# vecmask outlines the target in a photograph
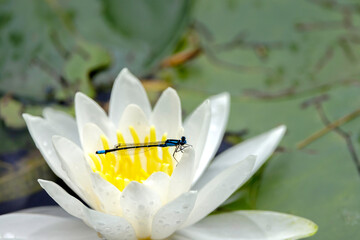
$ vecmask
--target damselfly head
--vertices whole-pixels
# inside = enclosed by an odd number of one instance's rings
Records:
[[[185,145],[187,142],[185,136],[182,136],[180,142],[181,145]]]

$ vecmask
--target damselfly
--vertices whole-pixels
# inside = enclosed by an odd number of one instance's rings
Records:
[[[115,147],[111,149],[101,150],[96,151],[96,154],[105,154],[111,152],[123,151],[127,150],[138,149],[145,149],[145,150],[156,147],[175,147],[175,150],[173,154],[174,159],[176,160],[175,155],[175,154],[179,152],[183,152],[183,150],[191,145],[187,144],[187,142],[185,136],[182,136],[181,139],[167,139],[166,141],[152,142],[147,143],[129,144],[119,144],[115,145]]]

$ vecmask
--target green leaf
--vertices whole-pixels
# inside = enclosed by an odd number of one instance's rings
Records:
[[[47,164],[40,155],[39,153],[33,153],[29,156],[31,157],[23,158],[19,161],[23,164],[11,164],[4,161],[0,161],[1,172],[0,185],[0,190],[2,193],[0,196],[0,203],[5,202],[9,202],[16,199],[23,198],[41,190],[41,188],[37,181],[39,179],[44,179],[51,180],[55,181],[56,177],[55,176]],[[2,211],[7,211],[9,210],[2,209]]]
[[[107,52],[104,52],[102,48],[96,45],[89,44],[85,42],[80,41],[78,44],[78,48],[81,48],[82,50],[72,55],[67,62],[64,67],[64,74],[66,78],[71,85],[76,85],[72,88],[78,89],[79,91],[84,92],[91,96],[95,95],[94,94],[94,90],[91,84],[90,79],[90,73],[95,70],[99,68],[105,67],[110,64],[110,57]]]
[[[95,76],[95,85],[108,84],[113,81],[122,68],[127,67],[134,73],[139,76],[147,73],[158,64],[160,60],[171,53],[176,43],[187,25],[189,17],[190,9],[192,4],[189,0],[183,1],[178,1],[156,0],[151,2],[144,0],[127,1],[123,0],[117,1],[112,0],[100,1],[91,0],[91,3],[86,2],[87,7],[84,9],[84,2],[80,1],[69,1],[63,6],[70,12],[74,12],[74,24],[81,35],[86,39],[99,44],[105,47],[111,52],[113,61],[111,68],[101,72]]]
[[[0,98],[0,119],[2,119],[7,127],[14,128],[21,128],[25,126],[25,123],[21,116],[23,107],[21,103],[13,99],[9,96],[4,96],[6,97]]]
[[[81,68],[77,69],[79,75],[81,75],[80,71],[87,71],[88,73],[92,70],[103,67],[109,64],[110,58],[104,61],[104,57],[92,59],[93,55],[92,51],[86,48],[89,44],[83,46],[85,41],[81,41],[82,44],[79,44],[81,37],[71,30],[66,23],[68,16],[64,15],[60,12],[56,1],[1,1],[0,20],[3,19],[1,24],[0,33],[0,39],[1,43],[0,52],[3,58],[0,62],[0,92],[10,92],[18,97],[32,100],[37,102],[58,97],[56,100],[67,100],[73,97],[76,91],[81,90],[88,94],[92,93],[90,86],[83,87],[84,83],[89,76],[82,76],[82,79],[70,79],[65,75],[67,66],[72,64],[74,58],[81,52],[82,55],[91,57],[86,61],[92,61],[92,64],[85,65],[86,69]],[[108,54],[105,49],[97,50],[102,52],[102,56]],[[67,94],[59,94],[59,92],[66,92]]]
[[[20,1],[2,0],[0,4],[0,53],[2,57],[0,61],[0,92],[10,92],[19,97],[35,101],[54,100],[70,100],[76,91],[82,91],[89,95],[93,95],[94,91],[90,78],[94,78],[97,85],[102,84],[109,86],[123,67],[128,67],[138,74],[148,73],[162,58],[170,53],[183,31],[187,23],[191,5],[189,0],[172,2],[164,0],[157,0],[150,3],[144,0],[126,1],[117,1],[113,0],[101,1],[92,0],[82,1]]]
[[[312,238],[317,239],[356,239],[360,234],[360,181],[357,167],[359,159],[359,135],[360,117],[354,119],[340,128],[347,133],[354,148],[353,152],[346,139],[334,130],[318,139],[301,150],[295,148],[298,143],[328,125],[322,121],[321,109],[324,109],[325,117],[332,122],[360,108],[360,97],[358,89],[359,59],[359,30],[351,27],[360,25],[359,11],[360,4],[334,1],[295,1],[281,0],[265,1],[240,0],[214,1],[199,1],[195,8],[193,37],[197,38],[202,52],[201,56],[179,67],[164,70],[158,74],[171,80],[177,88],[182,100],[183,109],[187,114],[208,96],[224,91],[231,92],[232,100],[228,131],[247,130],[246,139],[281,124],[287,125],[288,131],[278,151],[257,176],[236,195],[240,199],[224,209],[236,209],[253,208],[290,213],[311,219],[319,226],[319,232]],[[314,98],[325,99],[316,105]],[[309,107],[304,108],[305,101]]]

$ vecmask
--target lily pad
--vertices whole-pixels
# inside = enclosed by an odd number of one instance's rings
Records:
[[[94,77],[94,81],[95,85],[110,85],[122,68],[127,67],[134,73],[139,76],[147,73],[159,63],[163,57],[169,55],[173,50],[174,46],[180,37],[188,23],[190,14],[190,9],[192,5],[190,1],[175,1],[157,0],[149,2],[144,0],[126,1],[123,0],[117,1],[112,0],[100,1],[90,0],[92,1],[68,1],[62,2],[63,11],[71,13],[73,17],[73,25],[81,36],[90,41],[98,44],[108,49],[112,57],[112,63],[110,68],[97,73]],[[86,8],[83,7],[85,2]]]
[[[231,92],[232,102],[228,131],[236,132],[242,130],[247,130],[246,139],[281,124],[287,125],[288,131],[278,150],[258,175],[233,197],[238,200],[221,209],[263,209],[290,213],[311,219],[319,225],[319,232],[312,238],[317,239],[354,239],[360,235],[360,186],[358,166],[359,144],[358,140],[360,117],[355,117],[349,122],[340,126],[348,138],[340,134],[334,129],[308,145],[303,149],[297,149],[297,144],[334,121],[360,108],[358,66],[360,42],[356,40],[360,32],[356,27],[360,25],[359,3],[334,1],[289,1],[285,0],[263,1],[214,1],[198,1],[194,13],[194,29],[191,33],[198,41],[198,46],[202,52],[198,57],[181,66],[163,70],[159,76],[167,76],[177,88],[181,97],[184,111],[188,113],[206,97],[224,91]],[[349,138],[352,145],[353,149],[349,146]]]
[[[30,1],[22,2],[6,0],[0,2],[0,53],[2,57],[0,61],[0,93],[10,92],[16,96],[38,102],[48,100],[68,100],[72,98],[75,92],[80,90],[91,96],[94,92],[90,78],[95,78],[95,83],[109,86],[122,67],[129,67],[138,74],[148,73],[164,56],[169,54],[186,26],[191,6],[190,1],[182,1],[172,2],[161,0],[154,1],[150,4],[145,0],[127,1],[98,1],[94,0],[86,1]]]
[[[0,119],[2,119],[7,127],[14,128],[20,128],[25,126],[25,123],[20,116],[21,116],[22,110],[22,104],[19,102],[13,99],[9,96],[4,96],[4,97],[0,99]]]

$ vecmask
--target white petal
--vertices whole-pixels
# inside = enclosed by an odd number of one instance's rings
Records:
[[[88,123],[84,126],[82,135],[83,137],[83,148],[84,154],[88,154],[91,153],[95,154],[96,151],[104,149],[101,139],[101,136],[105,134],[104,133],[98,126],[92,123]],[[112,147],[111,144],[110,147]]]
[[[83,147],[84,142],[83,129],[86,123],[93,123],[99,127],[112,142],[116,141],[116,133],[115,128],[112,122],[108,118],[104,110],[93,100],[87,96],[79,92],[75,96],[75,105],[76,119],[79,133],[81,142]]]
[[[158,194],[163,204],[165,204],[167,201],[169,187],[170,179],[169,175],[163,172],[155,172],[142,183],[154,191]]]
[[[171,88],[167,88],[162,94],[155,106],[150,119],[150,122],[155,126],[157,133],[159,139],[166,132],[168,138],[177,139],[181,137],[182,124],[181,109],[181,105],[179,97],[176,91]]]
[[[70,179],[67,172],[63,169],[62,162],[60,158],[56,152],[54,147],[52,143],[52,136],[59,134],[49,123],[48,121],[44,119],[39,117],[35,117],[28,114],[22,114],[25,120],[28,127],[30,133],[36,145],[45,159],[47,163],[53,172],[59,177],[76,193],[83,199],[86,199],[82,191]]]
[[[74,190],[83,200],[94,208],[98,209],[97,203],[98,201],[96,197],[94,196],[91,184],[90,175],[91,170],[86,161],[84,157],[83,152],[78,146],[69,140],[65,138],[60,136],[54,135],[52,138],[55,149],[61,161],[63,169],[65,170],[70,180],[70,182],[76,186]]]
[[[62,162],[63,167],[69,177],[71,182],[76,184],[75,185],[79,188],[74,190],[85,202],[93,208],[114,215],[121,215],[121,209],[119,205],[120,197],[121,192],[117,188],[107,181],[102,178],[97,174],[92,171],[85,158],[82,150],[75,144],[65,138],[57,136],[53,136],[54,145]],[[87,126],[98,128],[93,124],[87,124]]]
[[[211,114],[210,101],[206,100],[188,117],[184,124],[184,135],[186,136],[188,144],[192,145],[195,151],[195,169],[197,169],[199,165],[200,160],[202,156],[206,140],[208,136],[211,119]]]
[[[90,179],[90,174],[91,170],[85,159],[82,149],[75,144],[69,140],[63,137],[56,135],[55,134],[52,138],[55,149],[59,156],[62,161],[62,165],[64,169],[67,173],[71,181],[75,182],[77,186],[80,186],[85,189],[90,188],[91,184]]]
[[[68,114],[67,113],[50,108],[45,108],[43,111],[43,115],[45,119],[49,122],[49,124],[55,128],[58,133],[58,135],[60,135],[69,139],[75,143],[80,146],[81,145],[76,122],[74,118]]]
[[[200,159],[199,164],[196,171],[195,176],[193,183],[197,181],[204,171],[214,156],[222,140],[226,127],[228,119],[229,114],[230,102],[230,95],[227,93],[224,93],[217,95],[210,98],[211,118],[208,136],[207,136],[203,152]]]
[[[141,142],[143,142],[145,137],[145,136],[149,134],[150,126],[147,117],[143,111],[140,107],[134,104],[130,104],[124,110],[118,125],[119,130],[123,135],[126,143],[133,143],[134,141],[129,129],[129,126],[133,126],[136,131]]]
[[[146,116],[150,116],[151,108],[150,104],[145,91],[140,81],[134,76],[130,73],[128,69],[124,68],[117,77],[113,86],[109,106],[109,117],[116,126],[118,124],[125,108],[130,104],[135,104],[139,106],[144,112]]]
[[[117,216],[110,215],[100,212],[95,211],[88,208],[84,205],[78,200],[71,196],[67,193],[59,186],[54,182],[38,179],[39,183],[52,198],[66,211],[70,214],[76,217],[81,219],[88,225],[93,228],[98,232],[102,234],[106,239],[111,240],[136,240],[136,236],[134,230],[127,220],[121,217]]]
[[[187,236],[191,236],[191,239],[204,240],[213,240],[217,239],[226,240],[274,240],[297,239],[308,237],[316,233],[318,226],[312,222],[303,218],[291,215],[274,212],[264,211],[238,211],[236,212],[218,214],[209,216],[192,226],[181,231],[180,234]]]
[[[44,119],[39,117],[35,117],[28,114],[23,114],[23,117],[27,125],[29,131],[37,147],[40,151],[42,155],[53,172],[59,177],[65,181],[69,182],[69,178],[63,169],[62,169],[60,160],[56,153],[52,143],[52,136],[58,134],[54,128]]]
[[[55,240],[61,240],[65,239],[72,240],[97,240],[99,239],[96,232],[80,221],[72,218],[65,218],[53,216],[27,213],[14,213],[12,214],[7,214],[0,216],[0,239],[27,239],[46,240],[50,239]]]
[[[222,172],[209,182],[199,191],[197,200],[194,208],[190,216],[184,225],[184,227],[191,225],[200,220],[217,208],[224,201],[238,188],[245,182],[247,178],[251,173],[255,163],[256,157],[251,155],[246,158],[235,165],[228,168]]]
[[[102,211],[108,214],[119,216],[122,216],[122,210],[120,205],[120,201],[121,193],[115,186],[106,180],[104,179],[97,173],[92,172],[90,176],[91,176],[91,179],[93,190],[97,197],[99,198]]]
[[[255,165],[252,174],[254,174],[270,156],[273,152],[282,138],[286,130],[286,127],[282,125],[258,136],[254,137],[239,144],[233,147],[216,157],[209,167],[200,178],[193,188],[194,189],[199,189],[220,172],[224,169],[228,167],[233,165],[242,160],[249,155],[256,155],[257,157]],[[249,178],[252,176],[250,174]]]
[[[197,192],[188,192],[183,194],[173,201],[167,204],[158,210],[154,217],[152,224],[152,233],[151,235],[152,239],[163,239],[169,236],[175,232],[184,222],[188,217],[190,213],[194,206],[197,196]]]
[[[41,207],[36,207],[19,210],[18,213],[29,213],[34,214],[47,215],[60,217],[65,218],[71,218],[76,219],[61,208],[62,207],[56,206],[39,206]]]
[[[138,182],[132,181],[127,186],[122,193],[120,204],[122,208],[123,216],[131,223],[135,230],[137,237],[141,239],[149,237],[151,233],[151,222],[155,213],[161,206],[161,202],[160,198],[156,193],[146,186]]]
[[[189,191],[190,187],[191,187],[192,181],[194,175],[195,167],[195,152],[193,148],[189,147],[184,150],[184,153],[179,163],[178,163],[171,176],[170,181],[168,197],[168,201],[171,201],[179,196],[183,193]]]

